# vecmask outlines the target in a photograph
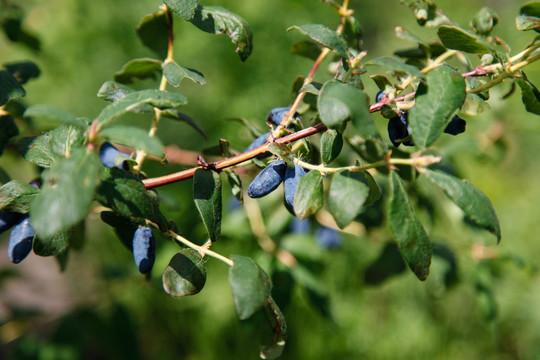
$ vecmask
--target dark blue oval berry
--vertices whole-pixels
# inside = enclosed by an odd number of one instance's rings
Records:
[[[290,111],[290,107],[280,107],[272,109],[268,114],[267,117],[267,122],[269,122],[275,125],[277,125],[281,124],[284,115],[288,113]],[[300,116],[297,111],[293,116],[295,118],[299,118]]]
[[[293,217],[293,219],[289,227],[290,232],[294,234],[307,234],[310,232],[311,228],[311,222],[309,218],[308,218],[301,220],[296,217]]]
[[[407,113],[401,111],[399,114],[389,120],[388,129],[389,137],[394,147],[398,147],[401,143],[407,146],[414,146],[412,139],[410,139],[411,134],[411,130],[408,124],[407,119]]]
[[[258,198],[263,197],[275,190],[279,186],[283,180],[285,172],[287,168],[286,161],[280,160],[271,163],[262,170],[254,179],[250,184],[248,188],[248,196],[252,198]]]
[[[445,129],[444,132],[452,135],[457,135],[461,133],[465,132],[466,125],[466,121],[458,116],[456,115],[455,115],[448,124]]]
[[[322,247],[328,249],[335,249],[340,247],[342,242],[342,236],[341,232],[335,230],[324,226],[321,226],[317,231],[315,236],[318,244]]]
[[[298,183],[301,177],[303,177],[309,170],[304,169],[302,166],[295,164],[294,168],[287,168],[285,172],[284,181],[284,187],[285,203],[287,208],[291,211],[293,211],[294,200],[298,186]]]
[[[265,144],[270,134],[269,132],[260,136],[253,141],[244,151],[245,152],[252,150],[256,148]],[[270,156],[270,152],[266,152],[262,154],[261,154],[256,157],[258,159],[262,159],[267,157]]]
[[[136,265],[139,271],[143,274],[150,272],[154,264],[155,260],[155,241],[152,232],[150,228],[146,227],[139,226],[135,233],[133,237],[133,254]]]
[[[377,103],[381,101],[384,96],[386,96],[386,93],[382,91],[379,91],[376,95],[375,101],[377,102]]]
[[[25,259],[32,249],[32,245],[35,234],[31,226],[29,217],[26,213],[23,217],[21,221],[14,226],[10,234],[8,246],[8,256],[11,261],[16,264],[20,262]]]
[[[2,211],[0,211],[0,233],[2,233],[10,228],[20,221],[22,214],[14,212]]]
[[[111,144],[106,142],[101,145],[100,152],[100,158],[103,165],[110,168],[116,167],[125,170],[129,170],[129,165],[126,161],[122,161],[118,167],[115,162],[116,156],[121,156],[129,160],[129,155],[121,152]]]

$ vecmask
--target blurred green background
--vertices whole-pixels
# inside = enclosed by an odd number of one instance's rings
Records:
[[[443,280],[446,263],[435,257],[430,278],[421,284],[409,270],[377,286],[365,284],[365,273],[391,238],[386,225],[358,236],[347,235],[340,250],[321,250],[312,237],[301,239],[312,244],[311,267],[328,302],[317,301],[299,283],[291,287],[291,299],[277,291],[276,297],[288,322],[289,340],[282,359],[540,359],[540,278],[537,272],[540,243],[537,239],[540,209],[539,117],[525,112],[518,91],[508,99],[501,100],[509,85],[491,93],[490,110],[476,117],[467,117],[467,133],[438,144],[440,150],[452,157],[460,174],[489,196],[499,216],[504,240],[495,248],[493,236],[464,225],[458,211],[439,196],[437,205],[448,215],[424,222],[434,241],[448,245],[458,256],[458,283],[447,288]],[[227,277],[228,266],[212,259],[208,261],[208,281],[202,292],[194,297],[175,299],[162,292],[161,273],[178,247],[164,238],[158,238],[157,260],[149,280],[138,274],[131,255],[95,213],[86,221],[86,245],[81,251],[70,253],[66,271],[61,273],[55,259],[31,255],[19,265],[12,265],[4,254],[0,258],[0,359],[255,359],[258,353],[258,321],[237,321]],[[309,72],[313,60],[290,55],[291,44],[303,38],[298,32],[285,32],[289,26],[318,22],[335,29],[339,19],[330,5],[312,0],[234,1],[204,1],[204,5],[222,5],[246,18],[253,30],[254,49],[250,58],[242,64],[228,38],[201,32],[192,25],[175,19],[175,58],[178,63],[202,71],[208,82],[203,87],[185,80],[179,90],[191,100],[184,110],[209,133],[208,142],[184,124],[163,119],[158,134],[164,144],[198,152],[225,137],[240,151],[250,143],[249,131],[229,118],[243,117],[265,131],[264,117],[271,108],[290,104],[292,82]],[[99,0],[23,0],[16,2],[25,10],[24,28],[40,37],[42,51],[36,52],[0,36],[0,63],[33,60],[42,69],[41,77],[26,84],[25,104],[52,104],[78,116],[95,117],[106,104],[95,96],[99,87],[132,58],[156,56],[140,44],[134,29],[141,17],[158,9],[161,1]],[[367,59],[391,55],[396,50],[414,46],[394,37],[394,26],[402,26],[428,41],[436,38],[435,30],[418,27],[411,11],[395,0],[350,2],[363,29]],[[534,33],[515,31],[515,20],[521,1],[441,0],[436,3],[454,20],[465,28],[482,5],[495,9],[501,20],[494,33],[504,38],[516,54],[534,39]],[[197,243],[204,242],[204,232],[191,199],[191,180],[159,189],[164,213],[178,224],[182,234]],[[243,208],[224,213],[223,239],[212,248],[220,253],[251,256],[264,267],[270,265],[250,231]],[[280,237],[291,217],[282,205],[279,192],[260,202],[271,236]],[[13,179],[29,181],[38,174],[36,169],[21,160],[13,150],[0,157],[0,164]],[[176,171],[182,167],[147,163],[146,170],[153,175]],[[540,84],[540,67],[536,63],[525,70],[533,83]],[[326,60],[315,78],[318,82],[330,79]],[[150,119],[138,115],[125,119],[147,128]],[[22,135],[32,135],[35,128],[20,122]],[[157,82],[138,81],[135,88],[157,87]],[[376,86],[366,78],[366,92],[374,97]],[[0,249],[5,254],[8,234],[0,235]],[[285,277],[274,286],[287,288],[289,282]],[[474,260],[480,249],[488,258],[481,261]],[[378,114],[373,117],[384,128],[383,120]],[[50,124],[37,123],[38,128],[47,129]]]

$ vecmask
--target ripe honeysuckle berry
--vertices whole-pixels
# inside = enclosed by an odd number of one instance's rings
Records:
[[[401,144],[408,146],[415,146],[411,138],[410,140],[411,130],[408,124],[406,112],[400,112],[399,114],[389,120],[388,125],[388,129],[389,137],[393,145],[393,146],[397,147]]]
[[[457,135],[464,132],[466,127],[466,121],[463,119],[456,115],[455,115],[448,124],[443,132],[452,135]]]
[[[22,261],[29,254],[32,249],[32,245],[35,234],[31,226],[30,222],[30,218],[27,213],[13,228],[10,234],[8,246],[8,250],[7,250],[10,261],[16,264]]]
[[[342,236],[341,232],[335,230],[324,226],[321,226],[316,232],[315,237],[318,244],[322,247],[326,249],[335,249],[340,247],[342,242]]]
[[[4,211],[0,211],[0,234],[14,226],[15,224],[19,222],[22,216],[22,214],[14,212]]]
[[[118,167],[114,161],[117,156],[121,156],[129,160],[130,156],[126,154],[121,152],[111,144],[106,142],[101,145],[100,152],[100,158],[103,165],[110,168],[116,167],[125,170],[129,170],[129,166],[126,161],[122,161]]]
[[[280,125],[283,119],[284,118],[282,117],[290,111],[290,107],[280,107],[272,109],[268,114],[267,117],[267,122],[269,122],[275,125]],[[293,117],[296,118],[300,118],[300,116],[296,111]]]
[[[283,180],[285,172],[287,168],[286,161],[280,160],[271,163],[264,168],[254,179],[250,184],[248,188],[248,196],[252,198],[258,198],[263,197],[275,190],[279,186]]]
[[[143,274],[150,272],[154,264],[155,260],[155,240],[152,233],[151,229],[147,227],[139,226],[135,233],[134,233],[132,246],[135,263],[139,271]]]
[[[311,222],[309,218],[308,218],[301,220],[296,217],[293,217],[293,219],[289,227],[290,232],[294,234],[308,234],[311,230]]]
[[[382,91],[379,91],[376,95],[375,101],[377,102],[377,103],[381,101],[384,96],[386,96],[386,93]]]
[[[255,139],[244,151],[245,152],[252,150],[256,148],[265,144],[270,134],[269,132],[268,132],[264,134]],[[261,154],[256,157],[258,159],[262,159],[267,157],[270,156],[270,152],[266,152],[262,154]]]
[[[294,200],[298,186],[300,178],[304,176],[309,170],[304,169],[302,166],[295,164],[294,168],[287,167],[284,177],[284,190],[285,204],[288,209],[293,213],[293,208]]]

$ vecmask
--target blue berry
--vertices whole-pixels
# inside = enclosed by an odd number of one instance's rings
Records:
[[[22,261],[30,253],[32,249],[32,245],[35,234],[31,227],[29,215],[27,214],[23,216],[21,221],[14,226],[10,234],[8,246],[8,256],[11,261],[16,264]]]
[[[388,129],[389,137],[393,145],[393,146],[397,147],[401,144],[408,146],[415,146],[411,138],[410,140],[411,130],[408,124],[406,112],[400,112],[399,114],[389,120]]]
[[[382,91],[379,91],[376,95],[375,101],[377,102],[377,103],[381,101],[384,96],[386,96],[386,93]]]
[[[267,118],[267,122],[269,122],[275,125],[279,125],[280,124],[282,120],[284,115],[288,113],[290,109],[290,107],[279,107],[273,109],[268,113]],[[300,116],[296,111],[293,117],[295,118],[299,118]]]
[[[265,196],[276,189],[280,185],[283,180],[285,172],[287,168],[286,161],[280,160],[271,163],[262,170],[254,179],[250,184],[248,188],[248,196],[252,198],[259,198]]]
[[[256,148],[265,144],[270,134],[269,132],[260,136],[253,141],[244,151],[245,152],[252,150]],[[258,159],[262,159],[267,157],[271,154],[268,152],[264,152],[266,153],[261,154],[256,157]]]
[[[466,121],[458,116],[456,115],[455,115],[448,124],[445,129],[444,132],[452,135],[457,135],[464,132],[466,127]]]
[[[111,144],[106,142],[101,145],[100,152],[100,158],[103,165],[110,168],[116,167],[125,170],[129,170],[129,166],[126,161],[122,161],[118,167],[114,161],[117,156],[121,156],[129,160],[129,155],[121,152],[117,149]]]
[[[304,169],[302,166],[295,164],[294,168],[287,167],[284,177],[284,185],[285,203],[287,207],[290,211],[293,211],[294,200],[298,186],[298,183],[301,177],[303,177],[309,170]]]
[[[10,228],[20,221],[22,215],[19,213],[4,211],[0,211],[0,233],[2,233]]]
[[[322,247],[328,249],[335,249],[340,247],[342,242],[342,235],[339,231],[323,226],[321,226],[317,231],[315,235],[317,243]]]
[[[135,232],[133,238],[133,254],[136,265],[139,271],[143,274],[150,272],[154,264],[155,260],[155,240],[152,233],[151,228],[139,226]]]
[[[308,218],[301,220],[296,217],[293,217],[293,219],[289,227],[290,232],[294,234],[307,234],[310,232],[311,228],[311,222]]]

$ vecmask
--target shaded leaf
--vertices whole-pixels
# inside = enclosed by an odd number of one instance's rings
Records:
[[[143,220],[136,221],[127,217],[119,215],[112,211],[101,211],[100,216],[102,221],[113,227],[114,231],[118,238],[127,250],[133,251],[133,239],[135,231],[138,229],[139,225],[147,225]]]
[[[515,79],[521,89],[522,101],[527,111],[535,114],[540,115],[540,93],[536,86],[529,81],[525,78],[516,77]]]
[[[168,26],[167,11],[160,11],[144,16],[136,27],[137,34],[144,45],[155,52],[160,58],[164,58],[167,56],[168,44]]]
[[[219,174],[211,170],[197,169],[194,175],[193,191],[195,204],[198,210],[202,220],[208,233],[209,237],[212,242],[216,241],[220,238],[221,234],[222,202],[222,182]]]
[[[337,52],[342,58],[347,59],[348,57],[347,49],[347,45],[343,38],[335,31],[323,25],[319,24],[308,24],[300,26],[294,26],[287,29],[287,31],[296,30],[307,36],[314,41],[319,44]]]
[[[318,211],[323,205],[323,179],[321,173],[318,171],[311,171],[299,179],[297,191],[294,200],[294,212],[299,219],[304,219]]]
[[[168,108],[175,108],[187,104],[187,98],[183,95],[179,93],[156,90],[151,89],[138,91],[128,94],[121,99],[105,107],[100,113],[96,119],[98,122],[100,128],[108,125],[117,118],[143,105],[147,104],[161,109]]]
[[[181,250],[172,257],[162,276],[163,287],[166,293],[174,297],[182,297],[199,293],[205,285],[207,273],[205,263],[198,251],[188,248]]]
[[[374,65],[382,66],[393,70],[407,73],[420,79],[424,79],[425,75],[421,73],[417,67],[407,64],[401,60],[397,58],[389,57],[378,57],[380,58],[373,59],[364,64],[367,66]]]
[[[10,72],[21,84],[25,84],[29,79],[38,77],[40,74],[40,70],[36,64],[32,62],[28,61],[21,61],[23,62],[18,62],[6,64],[4,66],[8,72]]]
[[[8,71],[4,70],[0,70],[0,106],[4,105],[10,100],[17,99],[22,97],[26,95],[25,91],[21,85],[13,75]]]
[[[20,139],[17,145],[20,151],[26,160],[40,167],[48,168],[52,166],[58,155],[53,152],[50,141],[51,135],[47,133],[43,135],[34,137],[25,137]]]
[[[114,81],[107,81],[99,88],[97,95],[98,97],[110,102],[114,102],[119,100],[131,93],[136,92],[133,88]]]
[[[36,255],[43,256],[57,256],[63,253],[65,253],[69,246],[70,240],[73,234],[73,229],[71,228],[65,231],[62,231],[48,238],[43,239],[38,236],[34,239],[33,246],[33,250]]]
[[[43,171],[42,175],[43,183],[40,193],[33,202],[30,211],[32,227],[38,236],[42,238],[48,238],[61,231],[80,222],[88,213],[96,189],[99,184],[99,170],[101,166],[98,156],[92,152],[88,152],[84,149],[74,149],[69,158],[62,158],[55,162],[50,169]]]
[[[524,5],[520,9],[520,13],[516,20],[516,28],[519,30],[535,30],[536,32],[540,32],[540,3],[536,2],[530,2]]]
[[[362,172],[352,172],[344,170],[335,174],[331,183],[328,195],[328,204],[330,212],[336,221],[337,225],[342,229],[353,221],[356,216],[361,212],[365,202],[369,195],[370,189]]]
[[[287,337],[287,329],[285,319],[281,311],[274,300],[270,297],[267,305],[265,308],[265,312],[269,326],[272,332],[272,336],[268,344],[263,344],[261,349],[260,356],[261,359],[266,359],[271,360],[279,358],[281,356],[285,346]]]
[[[116,126],[109,126],[101,131],[101,135],[108,139],[109,141],[136,149],[140,150],[144,150],[147,154],[156,156],[162,158],[164,157],[163,146],[160,140],[156,137],[149,137],[148,132],[140,128],[132,126],[114,125]]]
[[[447,65],[442,65],[433,70],[428,73],[427,82],[427,90],[425,85],[421,84],[416,92],[415,104],[409,112],[408,121],[411,128],[414,142],[418,147],[426,147],[430,145],[439,138],[455,113],[460,109],[465,99],[466,93],[465,81],[459,72]]]
[[[162,66],[162,62],[158,60],[149,58],[141,58],[137,59],[134,59],[129,62],[123,66],[121,70],[115,73],[114,78],[115,81],[126,84],[127,83],[132,83],[134,78],[143,79],[148,79],[146,78],[156,79],[156,75],[161,73]]]
[[[85,120],[81,118],[77,118],[66,110],[49,105],[33,105],[26,109],[24,113],[24,117],[34,117],[46,120],[54,123],[72,125],[80,127],[85,129],[89,125]]]
[[[226,172],[229,184],[231,187],[231,191],[240,204],[243,204],[243,192],[241,179],[235,171],[231,170]]]
[[[39,194],[39,190],[35,187],[27,183],[16,180],[13,180],[0,187],[0,211],[7,211],[21,213],[28,213],[32,202],[37,196]]]
[[[391,195],[389,217],[390,226],[403,258],[415,275],[422,281],[426,279],[429,273],[429,267],[431,262],[432,250],[431,244],[427,234],[419,220],[412,210],[406,191],[400,178],[395,171],[391,171]]]
[[[438,35],[442,43],[447,48],[462,51],[469,53],[481,54],[491,52],[491,47],[482,39],[455,26],[450,26],[444,25],[438,28]]]
[[[203,7],[199,5],[195,11],[193,18],[190,21],[196,26],[203,31],[215,34],[226,34],[237,47],[235,50],[243,61],[247,60],[251,53],[253,45],[252,40],[252,32],[246,20],[234,13],[222,7],[216,6],[205,6]]]
[[[13,117],[10,115],[1,115],[0,118],[0,155],[2,155],[3,151],[9,140],[11,138],[19,134],[19,130],[17,126],[14,121]]]
[[[237,314],[240,320],[244,320],[250,317],[256,312],[268,303],[270,297],[272,285],[269,277],[264,270],[251,259],[243,256],[236,255],[232,255],[233,266],[229,269],[229,281]]]
[[[302,56],[313,60],[317,59],[321,51],[320,46],[312,41],[307,40],[303,40],[294,43],[291,48],[291,53],[295,55]]]
[[[321,144],[320,148],[321,154],[321,158],[324,164],[329,164],[338,157],[341,151],[343,144],[343,135],[335,130],[330,129],[323,133],[321,137]]]
[[[173,61],[174,62],[167,62],[163,67],[163,74],[166,78],[169,83],[175,87],[179,86],[183,78],[187,78],[201,85],[207,84],[203,74],[197,71],[180,65]]]
[[[451,200],[463,210],[466,217],[476,224],[482,227],[492,233],[497,237],[497,243],[501,238],[501,232],[498,218],[491,202],[485,194],[476,188],[468,181],[459,179],[440,171],[426,169],[424,174],[431,182],[440,187]]]
[[[164,0],[164,3],[176,14],[186,21],[191,21],[194,16],[197,8],[199,4],[197,0]]]

